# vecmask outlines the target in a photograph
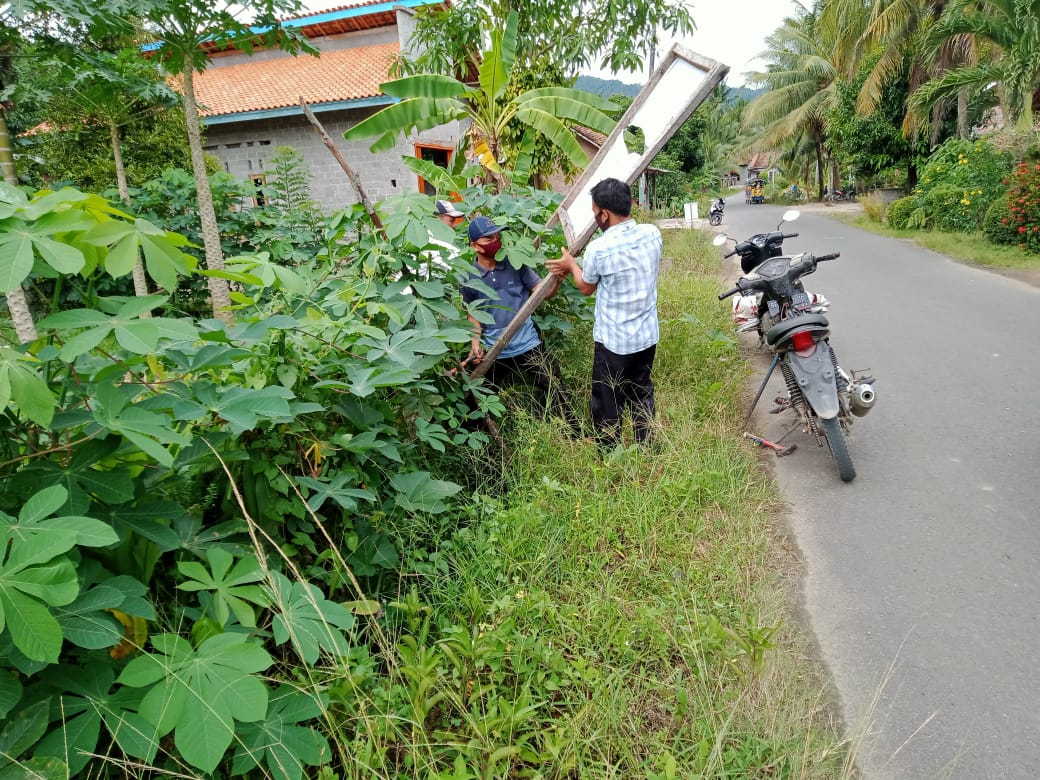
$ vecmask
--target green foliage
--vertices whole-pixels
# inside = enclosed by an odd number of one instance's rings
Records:
[[[147,689],[139,708],[140,715],[154,727],[156,736],[161,738],[173,730],[175,743],[184,760],[206,772],[212,772],[233,740],[235,722],[261,722],[267,714],[268,690],[257,674],[268,669],[274,660],[244,634],[225,633],[206,639],[196,649],[180,636],[165,634],[152,637],[151,643],[157,652],[141,654],[126,666],[116,681],[132,688]]]
[[[885,212],[885,219],[889,226],[897,230],[905,230],[912,226],[915,212],[919,209],[917,197],[909,196],[894,201],[889,204]]]
[[[22,152],[19,162],[19,173],[30,186],[37,188],[71,186],[85,191],[103,192],[116,186],[116,176],[110,136],[107,128],[98,125],[68,126],[59,123],[60,129],[21,138],[17,142]],[[164,168],[186,166],[189,156],[182,109],[177,106],[131,119],[121,130],[121,147],[129,185],[133,187],[160,176]]]
[[[935,150],[921,172],[919,183],[913,192],[925,213],[928,225],[946,231],[972,232],[981,228],[983,219],[990,203],[1005,192],[1004,181],[1010,172],[1010,157],[1005,153],[999,152],[983,141],[965,141],[951,139]]]
[[[64,308],[56,295],[35,344],[0,350],[0,480],[0,712],[35,725],[30,706],[49,699],[44,725],[18,741],[11,758],[41,771],[61,760],[73,774],[88,771],[87,753],[104,753],[160,767],[244,773],[261,763],[273,776],[293,778],[330,759],[329,743],[314,729],[328,703],[304,690],[268,685],[264,672],[285,683],[337,667],[355,651],[359,632],[379,613],[383,578],[422,552],[404,545],[429,540],[427,528],[454,526],[469,498],[471,455],[488,441],[474,421],[504,408],[486,389],[450,374],[469,341],[470,328],[456,291],[471,262],[461,254],[427,279],[415,276],[429,260],[431,234],[449,238],[425,195],[378,204],[386,235],[375,230],[360,206],[323,223],[320,248],[299,262],[279,263],[264,255],[240,255],[227,262],[244,313],[236,327],[179,315],[167,297],[93,296],[93,306]],[[73,270],[91,290],[110,274],[124,273],[126,244],[170,263],[185,240],[114,208],[101,198],[68,190],[29,197],[7,190],[0,236],[12,280],[27,266],[67,283]],[[491,193],[468,187],[467,207],[510,224],[507,249],[514,264],[538,265],[564,243],[561,233],[544,225],[559,199],[550,193]],[[565,332],[586,308],[562,294],[539,317],[546,332]],[[173,187],[169,211],[187,224],[191,215],[185,188]],[[244,223],[239,242],[258,241]],[[293,660],[272,668],[274,655]]]
[[[987,210],[981,227],[988,239],[998,244],[1010,245],[1019,243],[1020,234],[1017,229],[1016,219],[1011,209],[1008,197],[998,197],[991,204]]]
[[[827,138],[832,154],[846,166],[850,174],[859,180],[869,179],[877,176],[886,169],[897,167],[903,168],[924,157],[923,140],[915,137],[906,138],[901,127],[906,108],[907,91],[907,79],[903,77],[890,79],[884,84],[875,109],[865,116],[857,108],[857,101],[868,75],[874,70],[881,55],[879,51],[861,61],[856,79],[852,81],[840,80],[837,84],[837,99],[827,116]]]
[[[1040,163],[1029,163],[1023,162],[1016,166],[1010,181],[1010,187],[1008,192],[1009,224],[1013,225],[1018,233],[1016,240],[1023,249],[1033,253],[1040,252]]]
[[[502,176],[504,162],[517,159],[516,133],[507,134],[507,125],[514,120],[526,130],[545,138],[575,167],[584,167],[589,161],[566,123],[574,123],[608,134],[615,123],[604,113],[616,107],[598,96],[565,87],[544,86],[526,90],[512,97],[508,95],[517,49],[518,14],[511,10],[504,26],[493,29],[490,48],[483,53],[478,70],[478,88],[471,87],[453,78],[432,74],[408,76],[381,85],[381,91],[401,99],[359,123],[343,134],[348,141],[375,137],[371,152],[392,149],[399,134],[425,130],[451,121],[467,119],[471,124],[468,134],[475,157],[489,173]]]
[[[683,3],[655,0],[632,2],[623,8],[601,3],[554,0],[523,0],[509,5],[466,1],[442,7],[425,6],[418,10],[412,50],[422,53],[413,61],[402,63],[408,72],[434,72],[464,77],[469,67],[476,66],[485,31],[505,28],[510,10],[519,16],[518,38],[519,69],[535,77],[544,70],[572,77],[580,70],[599,64],[614,72],[639,71],[644,61],[665,37],[689,34],[694,28],[690,10]]]

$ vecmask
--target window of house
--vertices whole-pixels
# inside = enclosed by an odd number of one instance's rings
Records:
[[[415,144],[415,156],[419,159],[425,160],[433,163],[443,168],[447,168],[453,151],[452,147],[436,145]],[[428,195],[437,195],[437,190],[433,185],[427,182],[420,176],[418,180],[419,191]]]
[[[255,189],[255,195],[251,198],[244,198],[245,205],[257,207],[265,205],[267,201],[264,191],[266,184],[266,175],[262,174],[256,174],[249,177]]]

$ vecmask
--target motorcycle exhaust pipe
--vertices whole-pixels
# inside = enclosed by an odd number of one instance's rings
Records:
[[[874,405],[876,400],[876,394],[871,384],[855,384],[850,389],[850,409],[853,414],[859,417],[865,416],[871,409]]]

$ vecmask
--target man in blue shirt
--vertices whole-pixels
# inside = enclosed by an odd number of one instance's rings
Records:
[[[468,228],[468,237],[477,257],[473,267],[473,276],[493,291],[497,297],[492,299],[484,292],[464,283],[460,289],[465,304],[485,302],[484,310],[493,317],[494,323],[483,325],[471,314],[467,316],[474,326],[468,363],[481,362],[486,348],[490,349],[542,280],[530,266],[515,269],[504,256],[500,257],[501,244],[500,233],[507,227],[496,225],[489,217],[479,216],[472,219]],[[579,423],[573,411],[565,401],[560,371],[544,348],[532,320],[528,318],[500,354],[485,376],[490,384],[499,388],[517,381],[536,387],[547,402],[549,412],[567,421],[572,432],[579,431]]]
[[[603,234],[587,244],[581,267],[566,250],[561,259],[546,262],[550,271],[561,278],[571,276],[577,288],[586,295],[596,294],[593,337],[595,341],[590,409],[597,439],[602,449],[610,449],[620,441],[620,420],[626,408],[631,410],[635,440],[641,443],[650,439],[655,412],[654,388],[651,376],[659,335],[657,308],[657,284],[663,241],[656,226],[636,223],[631,217],[632,196],[630,186],[618,179],[608,178],[597,183],[591,191],[594,220]]]

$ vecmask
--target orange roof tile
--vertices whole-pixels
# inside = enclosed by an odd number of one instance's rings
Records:
[[[383,44],[322,52],[320,57],[306,55],[251,61],[209,69],[195,76],[194,83],[201,116],[209,117],[298,106],[301,96],[311,105],[374,97],[380,95],[379,85],[387,79],[391,57],[400,50],[397,41]]]

